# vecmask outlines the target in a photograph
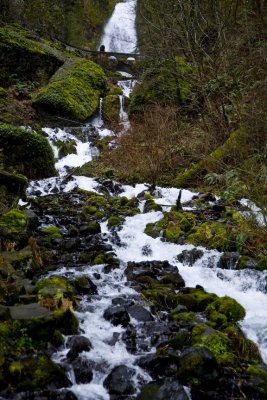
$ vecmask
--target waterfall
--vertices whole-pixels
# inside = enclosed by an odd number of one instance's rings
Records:
[[[182,245],[162,241],[160,238],[153,238],[143,233],[146,225],[162,219],[162,213],[153,211],[143,213],[145,200],[139,200],[140,214],[126,217],[119,230],[115,232],[109,229],[106,221],[101,222],[101,234],[106,246],[111,246],[118,259],[119,267],[108,271],[104,265],[80,265],[62,268],[49,274],[71,277],[88,276],[97,287],[98,293],[89,297],[83,296],[76,314],[79,320],[82,334],[92,342],[92,351],[82,353],[83,360],[95,369],[92,381],[88,383],[77,384],[72,370],[69,370],[73,386],[71,388],[79,400],[109,400],[110,396],[102,384],[113,367],[123,364],[135,371],[134,376],[136,388],[147,382],[151,381],[151,377],[134,363],[140,355],[148,354],[154,350],[152,344],[134,354],[127,350],[123,336],[126,330],[120,325],[116,327],[103,317],[105,311],[121,298],[134,301],[139,307],[143,300],[134,289],[130,287],[125,276],[125,267],[128,261],[138,262],[155,260],[168,262],[178,268],[187,286],[202,285],[206,291],[215,293],[220,296],[229,295],[241,303],[246,309],[246,317],[240,324],[246,334],[259,345],[263,358],[267,362],[267,333],[266,286],[267,272],[224,270],[215,267],[221,255],[218,251],[202,249],[204,253],[203,257],[192,266],[181,264],[176,257],[184,250],[192,249],[192,245]],[[64,180],[68,174],[68,167],[80,166],[94,158],[90,142],[84,143],[66,130],[45,128],[44,130],[54,150],[55,157],[58,158],[58,150],[55,144],[59,140],[64,142],[75,141],[76,154],[70,154],[57,161],[56,166],[60,177],[31,182],[27,193],[31,196],[42,196],[54,193],[70,193],[77,188],[102,194],[100,181],[92,178],[71,176]],[[127,0],[117,4],[113,14],[106,26],[101,41],[105,46],[107,51],[124,52],[129,53],[136,50],[135,14],[136,0]],[[120,107],[120,121],[123,127],[122,132],[129,128],[128,116],[124,108],[125,97],[129,97],[137,81],[131,78],[117,82],[123,93],[119,95]],[[155,203],[169,205],[174,204],[179,194],[179,189],[157,187]],[[117,196],[131,198],[148,191],[146,184],[138,184],[134,186],[122,185],[110,181],[112,185],[119,186],[120,190]],[[111,131],[103,127],[103,100],[101,97],[99,105],[99,115],[90,122],[100,136],[111,135]],[[65,347],[54,354],[54,360],[59,363],[66,363],[66,355],[69,349],[66,338]],[[181,202],[189,202],[195,194],[183,189]],[[141,323],[132,318],[130,323],[140,336]],[[122,76],[130,78],[129,74],[121,72]],[[148,334],[142,341],[149,341]],[[144,254],[144,248],[150,251]]]
[[[129,53],[135,53],[137,46],[137,39],[135,25],[135,20],[136,14],[135,12],[137,0],[126,0],[117,4],[111,17],[105,27],[103,35],[100,42],[100,45],[104,45],[106,51],[114,52]]]

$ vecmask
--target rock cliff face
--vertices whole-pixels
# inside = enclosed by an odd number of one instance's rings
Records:
[[[0,13],[4,22],[15,22],[34,31],[42,36],[53,38],[78,46],[88,46],[96,45],[104,23],[112,12],[117,0],[44,0],[2,0],[0,6]]]

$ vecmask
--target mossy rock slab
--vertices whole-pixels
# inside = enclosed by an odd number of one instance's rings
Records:
[[[3,150],[4,160],[4,164],[12,165],[18,172],[32,179],[43,178],[56,175],[56,172],[54,166],[54,157],[52,149],[45,137],[33,131],[8,124],[0,123],[0,146]],[[25,185],[25,179],[18,174],[17,179],[20,183]]]
[[[111,95],[106,96],[103,101],[103,114],[105,121],[112,122],[119,122],[120,104],[120,100],[118,95],[114,94],[109,94]]]
[[[10,381],[15,388],[19,391],[47,389],[51,387],[58,388],[67,387],[71,385],[62,368],[57,365],[46,356],[42,354],[37,356],[27,357],[22,358],[17,361],[12,362],[9,366],[9,377]]]
[[[90,117],[98,108],[100,95],[105,90],[106,84],[106,77],[101,67],[90,61],[81,60],[75,61],[61,68],[51,80],[49,84],[36,95],[33,97],[33,105],[37,108],[43,109],[47,112],[58,115],[65,115],[79,121],[83,121]]]
[[[208,315],[210,319],[210,320],[215,321],[217,320],[217,314],[221,314],[225,316],[226,320],[229,322],[236,322],[243,319],[244,318],[246,313],[245,310],[242,305],[241,305],[234,299],[230,297],[226,296],[218,298],[216,300],[207,306],[206,310],[205,310]]]
[[[42,318],[53,315],[52,314],[47,308],[46,308],[37,303],[34,303],[26,305],[9,307],[9,311],[10,313],[11,319],[16,320],[27,320],[33,318]]]

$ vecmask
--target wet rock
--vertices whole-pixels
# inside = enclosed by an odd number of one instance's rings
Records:
[[[140,263],[133,262],[129,262],[125,272],[128,280],[135,280],[141,276],[149,276],[155,279],[160,276],[168,274],[179,274],[177,267],[173,266],[167,261],[146,261],[144,262],[138,262]]]
[[[210,382],[215,380],[218,376],[218,367],[217,362],[213,353],[204,347],[190,347],[182,352],[180,359],[180,364],[178,370],[178,378],[181,383],[187,384],[192,381],[197,380],[203,383],[207,381]]]
[[[240,253],[236,252],[225,252],[220,258],[217,266],[218,268],[227,269],[236,269],[237,264],[240,257]]]
[[[126,308],[126,309],[130,316],[138,321],[143,322],[153,321],[154,319],[150,312],[143,307],[139,305],[133,305],[131,306]]]
[[[137,362],[138,366],[148,371],[152,378],[157,379],[163,377],[176,375],[179,363],[179,359],[178,356],[172,356],[168,355],[164,356],[160,356],[155,354],[151,354],[141,357]]]
[[[177,256],[177,260],[185,265],[185,264],[190,266],[194,265],[194,263],[204,255],[203,251],[196,248],[191,249],[193,250],[184,250]]]
[[[79,384],[84,384],[89,383],[92,381],[93,377],[93,367],[92,363],[88,360],[78,357],[73,361],[72,365],[75,376],[76,383]]]
[[[108,390],[109,394],[114,395],[126,395],[133,394],[134,392],[134,387],[135,389],[134,383],[132,379],[135,373],[135,370],[128,367],[124,365],[121,365],[114,368],[104,381],[103,386]]]
[[[73,392],[66,390],[55,391],[43,390],[45,391],[37,392],[31,392],[29,395],[29,392],[24,392],[16,394],[12,399],[13,400],[77,400],[77,398]],[[5,400],[4,398],[0,397],[0,400]]]
[[[126,327],[130,321],[130,319],[125,307],[121,306],[110,306],[109,308],[105,310],[104,315],[103,315],[106,320],[110,321],[113,325],[118,326],[116,325],[121,325],[124,327]]]
[[[125,342],[127,351],[132,354],[136,353],[137,349],[136,342],[137,333],[136,328],[131,325],[130,324],[122,335],[122,340]]]
[[[76,289],[79,294],[86,295],[90,295],[97,294],[97,287],[92,281],[89,277],[85,276],[81,276],[77,278],[76,278],[74,282],[75,289]]]
[[[19,306],[15,306],[9,307],[10,314],[12,319],[15,320],[25,320],[33,318],[43,318],[53,314],[48,310],[48,309],[42,306],[38,303],[33,303],[31,304]]]
[[[4,306],[0,305],[0,321],[5,321],[10,319],[11,318],[9,308]]]
[[[63,248],[68,251],[74,251],[78,250],[81,243],[81,240],[78,238],[70,238],[72,239],[65,240],[63,244]]]
[[[175,380],[167,380],[163,382],[156,382],[158,383],[153,382],[146,385],[142,388],[140,393],[137,397],[137,400],[188,400],[188,396],[185,391],[184,387]]]
[[[70,348],[69,353],[68,351],[67,356],[68,360],[72,361],[76,358],[77,358],[80,353],[84,351],[88,352],[89,351],[92,349],[92,345],[89,339],[83,336],[75,336],[71,338],[69,342]]]
[[[32,356],[22,356],[17,360],[12,362],[9,366],[9,374],[8,379],[13,388],[18,392],[30,391],[31,392],[42,390],[46,390],[53,391],[62,388],[66,388],[72,385],[71,383],[65,374],[64,370],[52,361],[44,354],[39,354]]]
[[[117,297],[119,298],[112,299],[112,303],[113,305],[117,305],[121,306],[128,307],[132,306],[134,303],[134,301],[130,299],[126,299],[122,297]]]

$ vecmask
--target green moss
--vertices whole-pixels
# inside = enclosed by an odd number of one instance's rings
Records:
[[[223,224],[216,222],[212,223],[206,222],[199,226],[195,226],[190,233],[186,241],[188,243],[192,244],[196,246],[203,246],[209,249],[215,248],[221,251],[235,251],[237,246],[236,241],[236,237],[231,225]]]
[[[190,293],[182,294],[177,294],[175,297],[178,306],[178,304],[180,304],[186,306],[189,311],[199,312],[204,311],[209,304],[214,302],[214,299],[218,297],[215,294],[211,293],[207,293],[202,290],[196,289],[191,289]]]
[[[0,105],[4,103],[5,103],[5,101],[7,97],[7,91],[3,88],[0,86]]]
[[[196,321],[197,317],[197,316],[195,313],[191,312],[183,312],[175,313],[177,312],[173,312],[169,314],[169,318],[171,321],[182,322],[192,322]]]
[[[220,364],[224,364],[228,361],[231,366],[234,360],[236,365],[236,357],[233,355],[231,358],[230,345],[231,343],[229,338],[223,333],[219,331],[216,331],[206,334],[207,330],[207,326],[204,324],[199,324],[193,328],[192,333],[192,344],[195,346],[202,346],[208,348],[214,355],[219,365]]]
[[[213,302],[207,306],[206,310],[205,310],[211,320],[212,320],[214,311],[224,315],[227,319],[228,322],[236,322],[243,319],[245,316],[245,310],[236,300],[231,298],[227,296],[223,296],[225,297],[218,298]]]
[[[177,187],[187,187],[194,184],[208,172],[217,172],[221,170],[221,166],[227,164],[228,159],[240,154],[240,149],[242,146],[247,135],[247,134],[243,127],[242,127],[231,133],[227,140],[220,146],[214,151],[207,156],[202,160],[195,164],[194,164],[187,170],[181,174],[174,180],[173,184]]]
[[[242,269],[246,268],[247,264],[249,260],[249,257],[247,256],[241,256],[238,261],[237,266],[236,264],[236,269],[242,270]]]
[[[174,211],[170,211],[172,212],[165,213],[164,217],[159,221],[155,223],[148,223],[145,229],[145,233],[155,238],[156,237],[160,236],[161,233],[163,233],[163,237],[165,237],[168,241],[175,242],[183,235],[192,229],[196,222],[196,218],[194,214],[187,212],[182,213]]]
[[[101,228],[99,223],[95,221],[90,221],[88,224],[88,230],[90,234],[94,234],[101,233]]]
[[[107,95],[103,100],[103,112],[104,120],[108,121],[109,122],[118,122],[119,120],[120,103],[119,96],[117,95]]]
[[[22,230],[26,228],[27,222],[27,217],[25,213],[18,209],[13,209],[8,212],[9,213],[3,214],[0,218],[0,226],[5,226],[9,228],[11,230]]]
[[[180,330],[177,335],[171,339],[168,343],[171,348],[180,350],[181,349],[186,345],[188,344],[189,338],[188,332],[185,330]]]
[[[231,344],[231,349],[234,354],[241,360],[246,360],[244,361],[252,363],[257,363],[261,362],[261,356],[258,348],[256,344],[250,340],[246,338],[242,332],[237,326],[232,324],[228,324],[224,329],[224,333],[228,336]]]
[[[62,158],[68,155],[69,154],[76,154],[77,152],[76,146],[76,142],[74,140],[69,142],[64,142],[58,141],[56,144],[59,150],[59,158]]]
[[[116,85],[112,85],[109,89],[108,94],[110,95],[117,96],[117,97],[123,93],[121,88],[120,87]]]
[[[145,203],[145,204],[144,208],[145,212],[156,211],[162,211],[162,207],[155,203],[156,202],[152,199],[147,199]]]
[[[108,206],[108,202],[105,197],[97,194],[92,194],[94,195],[90,195],[87,200],[87,203],[91,205],[89,206],[94,206],[99,208],[104,207],[104,208]]]
[[[120,217],[114,216],[112,216],[108,218],[108,226],[109,228],[114,227],[120,225],[120,224],[122,220]]]
[[[65,115],[76,120],[83,121],[91,116],[98,108],[100,94],[104,91],[106,82],[105,75],[101,67],[90,61],[75,61],[69,66],[58,71],[48,85],[36,95],[34,96],[33,101],[34,106],[56,114]]]
[[[267,370],[264,368],[260,366],[256,366],[252,365],[247,368],[246,373],[250,376],[257,379],[257,387],[254,383],[254,385],[257,389],[258,393],[259,393],[262,395],[267,395]]]
[[[155,64],[146,66],[142,79],[140,84],[135,86],[134,90],[130,98],[130,112],[133,113],[142,111],[145,105],[159,103],[164,104],[168,104],[174,101],[182,103],[189,97],[192,85],[190,82],[190,76],[192,73],[192,68],[182,58],[177,56],[174,60],[169,59],[163,61],[159,61]]]
[[[54,157],[52,149],[46,138],[36,132],[14,126],[7,124],[0,123],[0,146],[3,150],[4,158],[4,164],[7,163],[8,165],[12,164],[17,171],[33,179],[52,176],[57,174],[54,167]]]
[[[93,262],[93,265],[105,264],[106,263],[106,259],[105,254],[98,254],[95,258]]]
[[[165,288],[164,289],[160,288],[159,288],[154,289],[141,291],[144,298],[148,301],[150,301],[155,304],[159,306],[174,308],[177,304],[171,297],[170,295],[174,293],[174,292]]]
[[[50,226],[50,227],[45,228],[41,231],[43,235],[50,237],[48,238],[61,239],[62,237],[62,233],[60,229],[58,227],[54,226]]]
[[[256,265],[256,269],[260,271],[263,271],[267,269],[267,256],[261,256]]]

